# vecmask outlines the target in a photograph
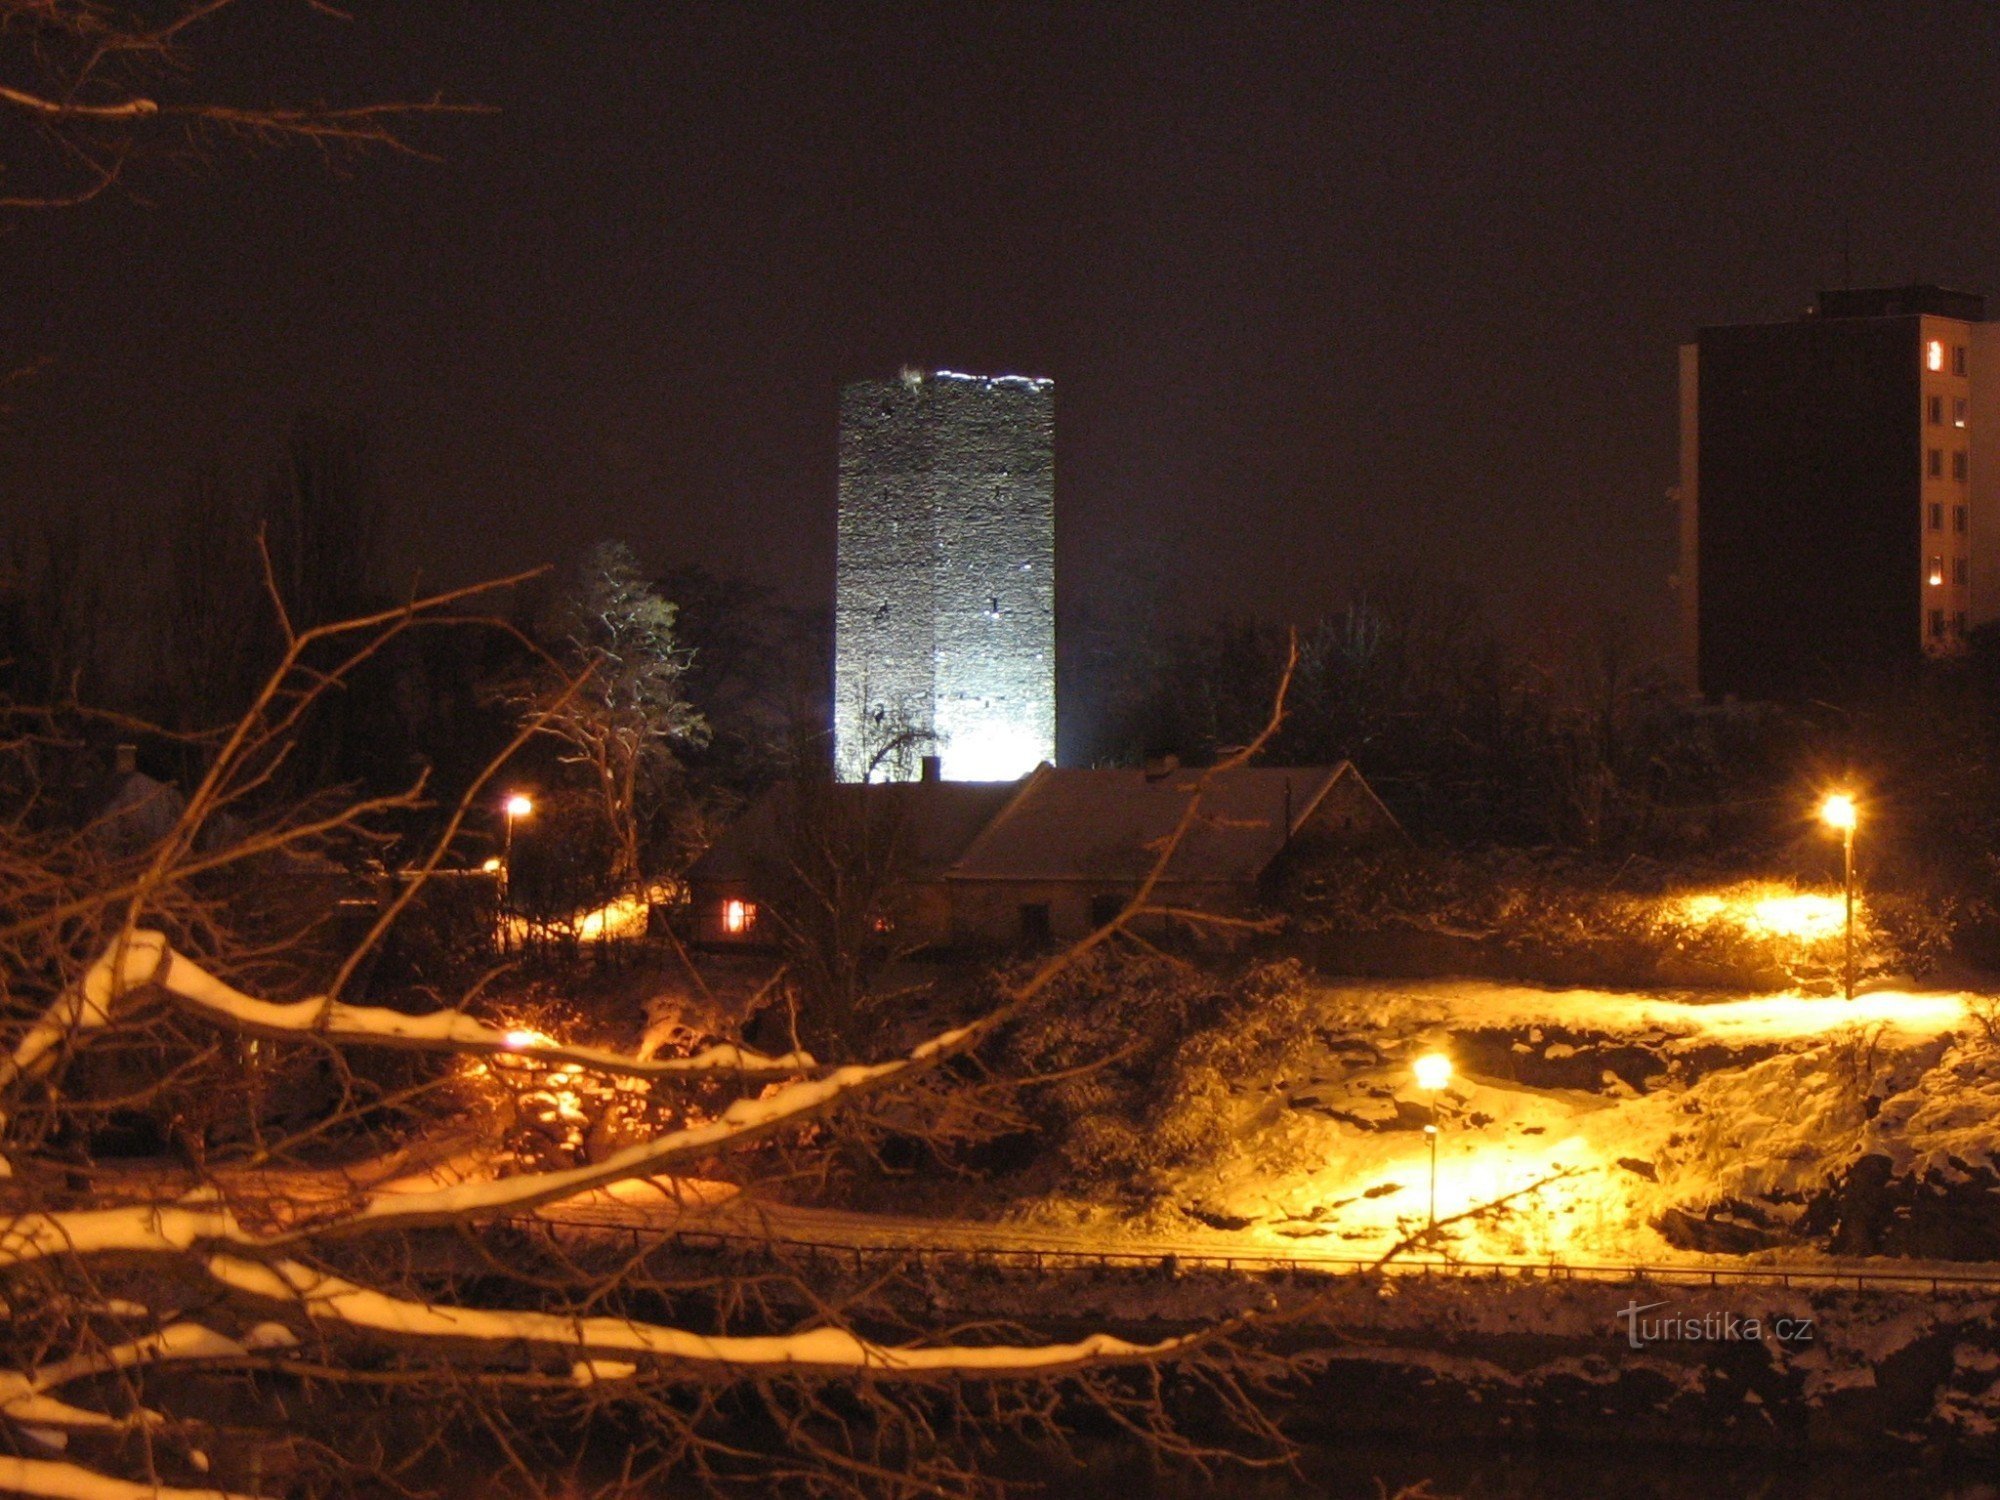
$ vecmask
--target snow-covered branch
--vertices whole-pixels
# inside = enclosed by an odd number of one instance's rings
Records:
[[[975,1345],[893,1346],[874,1343],[840,1327],[823,1327],[786,1335],[714,1336],[612,1316],[573,1316],[532,1311],[483,1309],[421,1302],[390,1296],[293,1261],[264,1262],[214,1255],[205,1264],[215,1280],[241,1296],[300,1309],[315,1322],[406,1340],[455,1342],[494,1350],[536,1345],[605,1370],[599,1355],[622,1355],[732,1375],[744,1369],[794,1373],[845,1374],[864,1372],[878,1378],[915,1378],[957,1375],[996,1378],[1057,1375],[1091,1367],[1169,1358],[1192,1342],[1188,1337],[1141,1345],[1099,1333],[1075,1342],[1038,1345]]]
[[[155,979],[172,955],[162,934],[143,931],[116,939],[77,981],[65,987],[25,1034],[8,1057],[0,1060],[0,1099],[23,1078],[33,1076],[49,1065],[61,1047],[109,1024],[118,999]],[[0,1129],[8,1117],[0,1110]]]
[[[609,1074],[645,1078],[705,1074],[784,1078],[813,1070],[816,1060],[801,1050],[773,1058],[735,1044],[719,1044],[687,1057],[642,1058],[605,1049],[565,1044],[533,1034],[491,1027],[458,1008],[414,1015],[317,997],[286,1003],[263,1001],[238,991],[173,950],[159,931],[140,929],[114,940],[78,981],[64,989],[0,1065],[0,1098],[17,1082],[44,1069],[64,1044],[73,1045],[109,1025],[119,1001],[151,985],[179,1007],[248,1035],[280,1040],[318,1037],[337,1042],[476,1055],[510,1054],[541,1062],[570,1064]]]
[[[567,1044],[534,1034],[493,1027],[456,1008],[414,1015],[317,997],[286,1003],[264,1001],[241,993],[180,954],[170,954],[157,982],[175,1004],[244,1033],[279,1040],[313,1035],[337,1042],[477,1055],[510,1054],[540,1062],[573,1064],[602,1073],[643,1078],[718,1073],[755,1077],[786,1077],[815,1069],[815,1059],[800,1050],[774,1058],[735,1044],[719,1044],[687,1057],[645,1058],[601,1048]]]
[[[49,1500],[260,1500],[256,1497],[213,1488],[194,1489],[123,1480],[69,1462],[0,1456],[0,1492],[45,1497]]]
[[[414,1192],[378,1190],[336,1216],[263,1233],[247,1228],[227,1206],[210,1199],[17,1214],[0,1222],[0,1268],[58,1257],[178,1255],[201,1246],[277,1252],[318,1239],[467,1222],[521,1212],[622,1181],[659,1175],[678,1162],[746,1144],[816,1116],[858,1094],[935,1063],[965,1045],[975,1028],[961,1028],[934,1036],[905,1057],[884,1064],[843,1066],[817,1078],[797,1080],[762,1098],[736,1101],[717,1119],[638,1142],[593,1164]]]
[[[126,1419],[73,1406],[50,1394],[69,1383],[126,1370],[165,1363],[249,1359],[256,1351],[294,1345],[297,1339],[282,1324],[261,1324],[242,1342],[191,1321],[176,1322],[156,1333],[24,1371],[0,1369],[0,1414],[21,1425],[62,1430],[120,1430],[135,1426],[160,1424],[166,1419],[142,1408]]]

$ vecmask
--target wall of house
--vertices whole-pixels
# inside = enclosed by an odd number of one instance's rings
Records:
[[[1105,913],[1093,907],[1095,902],[1114,903],[1113,912],[1135,893],[1132,884],[1079,881],[952,881],[950,885],[952,941],[965,945],[1010,945],[1029,938],[1023,907],[1047,906],[1050,937],[1057,941],[1071,941],[1083,937],[1103,922]],[[1233,914],[1246,909],[1255,892],[1236,885],[1185,882],[1163,884],[1154,890],[1154,904]],[[1140,923],[1142,931],[1178,925],[1155,918]]]
[[[1367,843],[1398,832],[1398,827],[1393,818],[1360,779],[1351,770],[1336,781],[1315,809],[1312,817],[1299,833],[1335,843]]]
[[[781,932],[765,903],[760,902],[750,882],[705,881],[692,884],[684,930],[689,940],[702,947],[728,949],[763,949],[778,946]],[[907,949],[941,946],[953,941],[953,911],[950,895],[939,882],[914,882],[898,894],[892,927],[879,936],[884,945]],[[754,915],[749,927],[732,932],[726,922],[726,906],[732,900],[747,902]]]

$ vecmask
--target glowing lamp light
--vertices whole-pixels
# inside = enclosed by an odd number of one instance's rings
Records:
[[[516,1051],[527,1050],[553,1040],[538,1032],[526,1029],[516,1029],[504,1033],[503,1043],[508,1049]]]
[[[483,872],[490,874],[498,873],[502,867],[502,861],[497,855],[486,859],[480,867]]]
[[[510,796],[505,803],[505,811],[509,818],[524,818],[530,816],[534,810],[534,803],[527,795],[517,793]]]
[[[1932,371],[1941,371],[1944,367],[1944,354],[1942,342],[1936,340],[1932,340],[1927,342],[1925,361],[1927,368]]]
[[[736,898],[729,898],[724,901],[722,909],[722,923],[724,931],[733,935],[739,935],[748,931],[755,921],[755,904]]]
[[[1426,1092],[1435,1092],[1445,1087],[1452,1077],[1453,1067],[1451,1059],[1443,1053],[1429,1053],[1415,1059],[1414,1070],[1417,1086]]]
[[[1856,804],[1851,795],[1836,793],[1827,796],[1820,805],[1819,818],[1831,828],[1844,831],[1852,831],[1857,825],[1858,818]]]

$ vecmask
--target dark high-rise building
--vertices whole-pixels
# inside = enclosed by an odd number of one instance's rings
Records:
[[[1839,693],[1859,675],[1962,652],[1969,629],[2000,615],[2000,325],[1985,323],[1983,298],[1930,286],[1821,292],[1816,310],[1791,322],[1704,328],[1681,352],[1680,563],[1677,585],[1682,662],[1692,682],[1708,695],[1780,700]]]
[[[906,371],[900,379],[850,384],[841,399],[834,720],[836,769],[843,780],[897,780],[917,775],[922,756],[935,754],[947,780],[1012,780],[1055,758],[1053,385],[1046,379]]]

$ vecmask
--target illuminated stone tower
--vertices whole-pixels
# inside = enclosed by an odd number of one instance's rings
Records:
[[[906,371],[898,380],[850,384],[841,395],[834,710],[836,771],[843,780],[913,778],[924,755],[937,754],[946,780],[1006,780],[1055,757],[1053,383],[1047,380]]]

